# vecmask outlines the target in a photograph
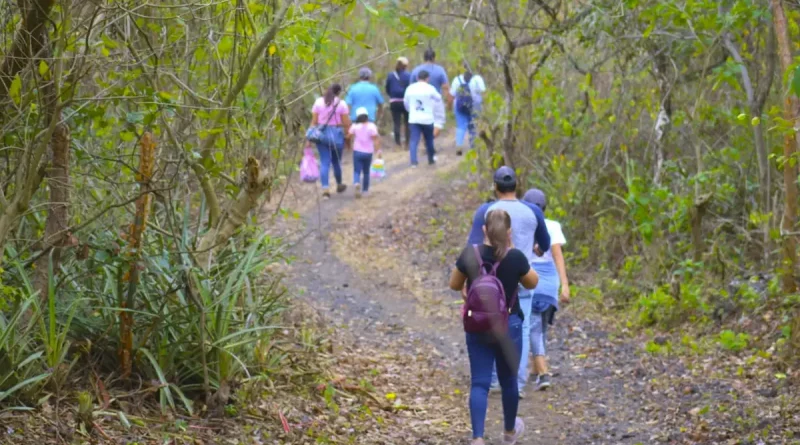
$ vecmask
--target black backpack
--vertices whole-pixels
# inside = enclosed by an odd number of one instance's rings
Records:
[[[456,107],[457,111],[463,114],[471,115],[473,110],[473,99],[469,85],[469,80],[465,84],[463,76],[459,76],[458,79],[460,83],[460,86],[457,91],[456,98]]]

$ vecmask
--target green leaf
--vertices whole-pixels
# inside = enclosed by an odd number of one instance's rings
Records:
[[[232,50],[234,42],[232,37],[228,36],[224,36],[220,41],[218,45],[218,49],[221,54],[225,54],[230,52]]]
[[[21,79],[18,73],[12,81],[9,90],[9,96],[11,97],[15,104],[19,105],[21,100]]]
[[[41,76],[46,79],[49,72],[49,67],[47,63],[43,60],[39,63],[38,71],[40,75]]]
[[[798,65],[794,72],[793,77],[791,84],[791,89],[795,96],[800,97],[800,65]]]
[[[370,13],[376,16],[380,15],[379,14],[379,11],[372,7],[372,6],[365,2],[363,2],[365,9]]]
[[[128,123],[135,124],[142,123],[144,119],[144,113],[142,112],[130,112],[126,114],[126,120]]]

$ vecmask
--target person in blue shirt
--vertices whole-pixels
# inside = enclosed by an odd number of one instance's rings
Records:
[[[445,95],[449,94],[449,89],[444,87],[449,86],[448,77],[446,71],[442,66],[435,63],[436,54],[434,50],[429,48],[424,52],[424,63],[414,68],[411,73],[410,78],[410,82],[413,83],[417,81],[417,76],[423,70],[429,73],[429,84],[433,86],[439,93]]]
[[[350,108],[352,121],[356,120],[355,110],[362,107],[366,108],[368,113],[369,121],[374,123],[380,120],[384,99],[378,87],[370,81],[372,77],[372,71],[366,67],[362,67],[359,71],[359,81],[349,87],[345,100]]]

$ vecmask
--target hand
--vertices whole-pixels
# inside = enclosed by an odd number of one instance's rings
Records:
[[[462,298],[465,302],[467,299],[467,290],[466,283],[462,288],[461,293]]]
[[[570,289],[568,285],[563,285],[561,289],[560,300],[561,304],[569,304],[570,302]]]
[[[434,138],[438,137],[441,131],[441,129],[437,127],[435,127],[434,130]]]
[[[543,253],[538,244],[535,244],[534,247],[534,253],[538,256],[540,257],[543,256]]]

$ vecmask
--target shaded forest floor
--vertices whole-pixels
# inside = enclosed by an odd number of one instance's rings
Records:
[[[238,389],[236,402],[220,420],[150,415],[130,416],[130,429],[115,415],[98,415],[93,435],[76,434],[51,421],[54,408],[46,406],[36,414],[0,413],[0,443],[51,443],[60,434],[62,443],[169,443],[274,444],[354,443],[363,444],[469,444],[469,376],[457,295],[446,288],[451,265],[463,245],[473,211],[482,200],[456,156],[449,135],[442,136],[437,167],[408,168],[407,151],[387,150],[388,177],[374,183],[370,197],[356,201],[351,190],[322,202],[318,186],[291,181],[284,194],[262,209],[262,221],[273,235],[286,237],[295,259],[285,272],[291,292],[298,297],[285,316],[285,328],[273,342],[286,356],[285,366],[267,380],[256,379]],[[796,396],[773,374],[769,354],[746,356],[701,347],[685,337],[630,331],[621,317],[603,309],[603,296],[588,291],[589,278],[577,281],[572,305],[559,312],[549,345],[555,387],[549,392],[528,392],[519,409],[529,428],[521,444],[611,444],[692,443],[757,444],[792,443],[792,436],[799,434]],[[499,395],[491,394],[487,443],[499,443],[501,414]],[[346,158],[345,182],[351,184],[352,170]],[[75,417],[75,409],[64,409],[67,420]]]

